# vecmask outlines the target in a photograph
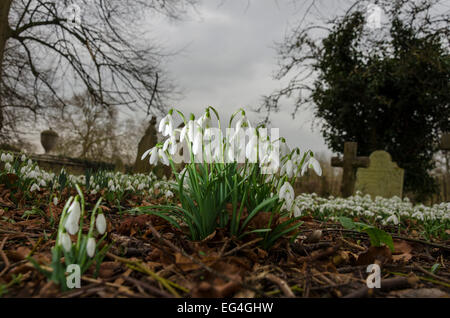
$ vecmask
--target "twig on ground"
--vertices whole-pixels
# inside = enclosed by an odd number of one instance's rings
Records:
[[[343,297],[344,298],[363,298],[368,296],[373,293],[381,291],[388,291],[394,289],[400,289],[412,287],[419,281],[418,277],[414,276],[410,276],[406,277],[398,277],[381,280],[380,286],[379,290],[378,288],[370,289],[366,286],[363,287]]]
[[[273,283],[277,285],[287,298],[295,298],[295,294],[292,291],[289,286],[285,281],[278,277],[270,273],[266,275],[266,278]]]

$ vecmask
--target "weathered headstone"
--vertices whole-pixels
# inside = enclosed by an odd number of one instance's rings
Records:
[[[344,198],[350,196],[354,193],[354,189],[356,177],[356,169],[362,167],[368,167],[370,162],[369,157],[357,157],[357,142],[344,142],[344,154],[343,158],[337,157],[331,157],[331,165],[334,167],[343,167],[343,173],[341,187],[341,193]]]
[[[440,149],[442,150],[446,150],[446,151],[450,150],[450,133],[444,133],[441,138]]]
[[[391,156],[388,152],[381,150],[373,152],[370,156],[370,164],[368,168],[359,168],[357,172],[357,178],[355,187],[355,191],[360,191],[365,194],[369,194],[373,197],[377,196],[381,196],[386,198],[390,198],[394,196],[402,197],[404,174],[404,169],[398,167],[396,163],[392,161]]]
[[[156,123],[156,119],[154,116],[150,121],[149,125],[144,135],[140,141],[138,146],[138,150],[136,160],[134,166],[134,172],[139,173],[148,173],[153,169],[149,163],[149,157],[143,160],[141,158],[144,152],[153,147],[157,144],[158,140],[157,136]]]

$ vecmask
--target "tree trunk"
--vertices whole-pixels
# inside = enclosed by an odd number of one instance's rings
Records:
[[[0,80],[2,76],[2,69],[4,53],[6,42],[8,40],[11,31],[8,20],[11,4],[13,0],[1,0],[0,3]],[[3,125],[3,117],[2,96],[2,92],[0,92],[0,132],[2,131]]]

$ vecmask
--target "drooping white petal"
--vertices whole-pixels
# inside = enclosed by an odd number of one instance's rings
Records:
[[[157,164],[158,160],[158,149],[157,147],[153,147],[151,151],[151,155],[149,161],[150,164],[153,165]]]
[[[151,152],[152,148],[149,149],[143,153],[142,157],[141,155],[141,160],[143,160],[146,156],[147,158],[147,155]]]

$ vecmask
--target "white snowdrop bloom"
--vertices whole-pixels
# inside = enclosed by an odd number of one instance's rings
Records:
[[[208,112],[206,112],[197,120],[197,124],[203,129],[208,128],[211,126],[211,118]]]
[[[167,198],[170,198],[174,196],[174,194],[169,190],[167,190],[165,194],[166,199]]]
[[[151,149],[150,154],[149,163],[152,165],[156,165],[158,161],[158,148],[156,146]]]
[[[284,199],[288,208],[289,211],[291,207],[295,197],[294,189],[292,187],[289,182],[286,181],[282,186],[280,189],[279,193],[279,197],[282,201]]]
[[[292,178],[294,174],[294,167],[293,163],[291,159],[290,159],[286,161],[286,162],[282,167],[280,173],[281,175],[285,175],[289,178]]]
[[[250,121],[249,121],[244,113],[242,117],[238,120],[235,126],[235,130],[234,134],[231,139],[232,142],[238,135],[243,127],[251,128],[251,126]]]
[[[94,238],[92,237],[90,237],[87,242],[86,249],[88,256],[92,258],[94,256],[96,247],[96,242]]]
[[[322,174],[322,170],[320,166],[320,164],[314,157],[310,157],[308,161],[304,164],[302,168],[301,175],[305,175],[304,174],[308,168],[313,168],[313,169],[317,175],[321,176]]]
[[[302,212],[299,207],[295,204],[294,203],[293,213],[294,217],[299,217],[301,216]]]
[[[46,183],[44,179],[43,178],[40,182],[40,186],[45,187],[46,187]]]
[[[192,151],[194,155],[198,155],[201,151],[203,142],[203,133],[201,129],[201,126],[197,125],[196,126],[194,129],[194,135],[193,142]]]
[[[165,116],[165,117],[161,119],[158,130],[164,136],[172,135],[173,133],[173,121],[172,116],[170,113]]]
[[[104,234],[106,229],[107,224],[106,223],[106,219],[103,213],[99,213],[96,218],[96,227],[99,234]]]
[[[163,164],[168,166],[170,163],[164,150],[160,149],[159,150],[158,152],[159,158]]]
[[[72,242],[70,237],[67,233],[63,232],[65,233],[61,233],[60,238],[60,243],[62,247],[63,247],[66,252],[70,252],[72,244]]]
[[[12,167],[10,163],[8,161],[5,165],[5,170],[9,172],[13,171],[12,170]]]
[[[0,159],[2,162],[6,162],[6,154],[4,153],[2,153],[0,157]]]
[[[170,150],[168,151],[171,155],[175,155],[178,149],[178,144],[177,144],[175,136],[172,136],[165,141],[162,149],[165,151],[168,149]]]
[[[30,166],[32,165],[32,160],[30,159],[29,158],[27,163],[29,167]]]
[[[40,191],[40,188],[38,184],[34,183],[33,183],[30,189],[30,192],[39,191]]]
[[[146,186],[142,183],[140,183],[137,188],[139,191],[143,190],[145,187]]]
[[[58,201],[59,202],[57,197],[54,197],[53,199],[53,203],[56,207],[58,205]]]
[[[68,210],[68,216],[65,224],[65,228],[69,234],[73,235],[77,232],[78,232],[79,225],[79,221],[81,216],[81,212],[80,205],[78,201],[74,201],[71,205]]]
[[[419,211],[415,212],[412,216],[412,218],[414,218],[418,219],[422,221],[424,220],[424,214],[423,216],[422,212]]]
[[[195,127],[197,123],[193,120],[192,119],[188,121],[187,125],[185,125],[182,129],[180,133],[180,143],[184,141],[186,136],[189,142],[193,142],[194,138],[195,131]]]
[[[24,154],[22,154],[21,159],[22,162],[26,161],[27,158],[26,157]]]
[[[257,156],[258,148],[257,150],[258,142],[257,136],[255,132],[253,132],[248,143],[246,147],[246,157],[249,161],[250,162],[256,162],[257,160]]]
[[[392,215],[386,219],[386,223],[393,223],[394,225],[398,225],[399,223],[399,221],[396,215],[394,214]]]

